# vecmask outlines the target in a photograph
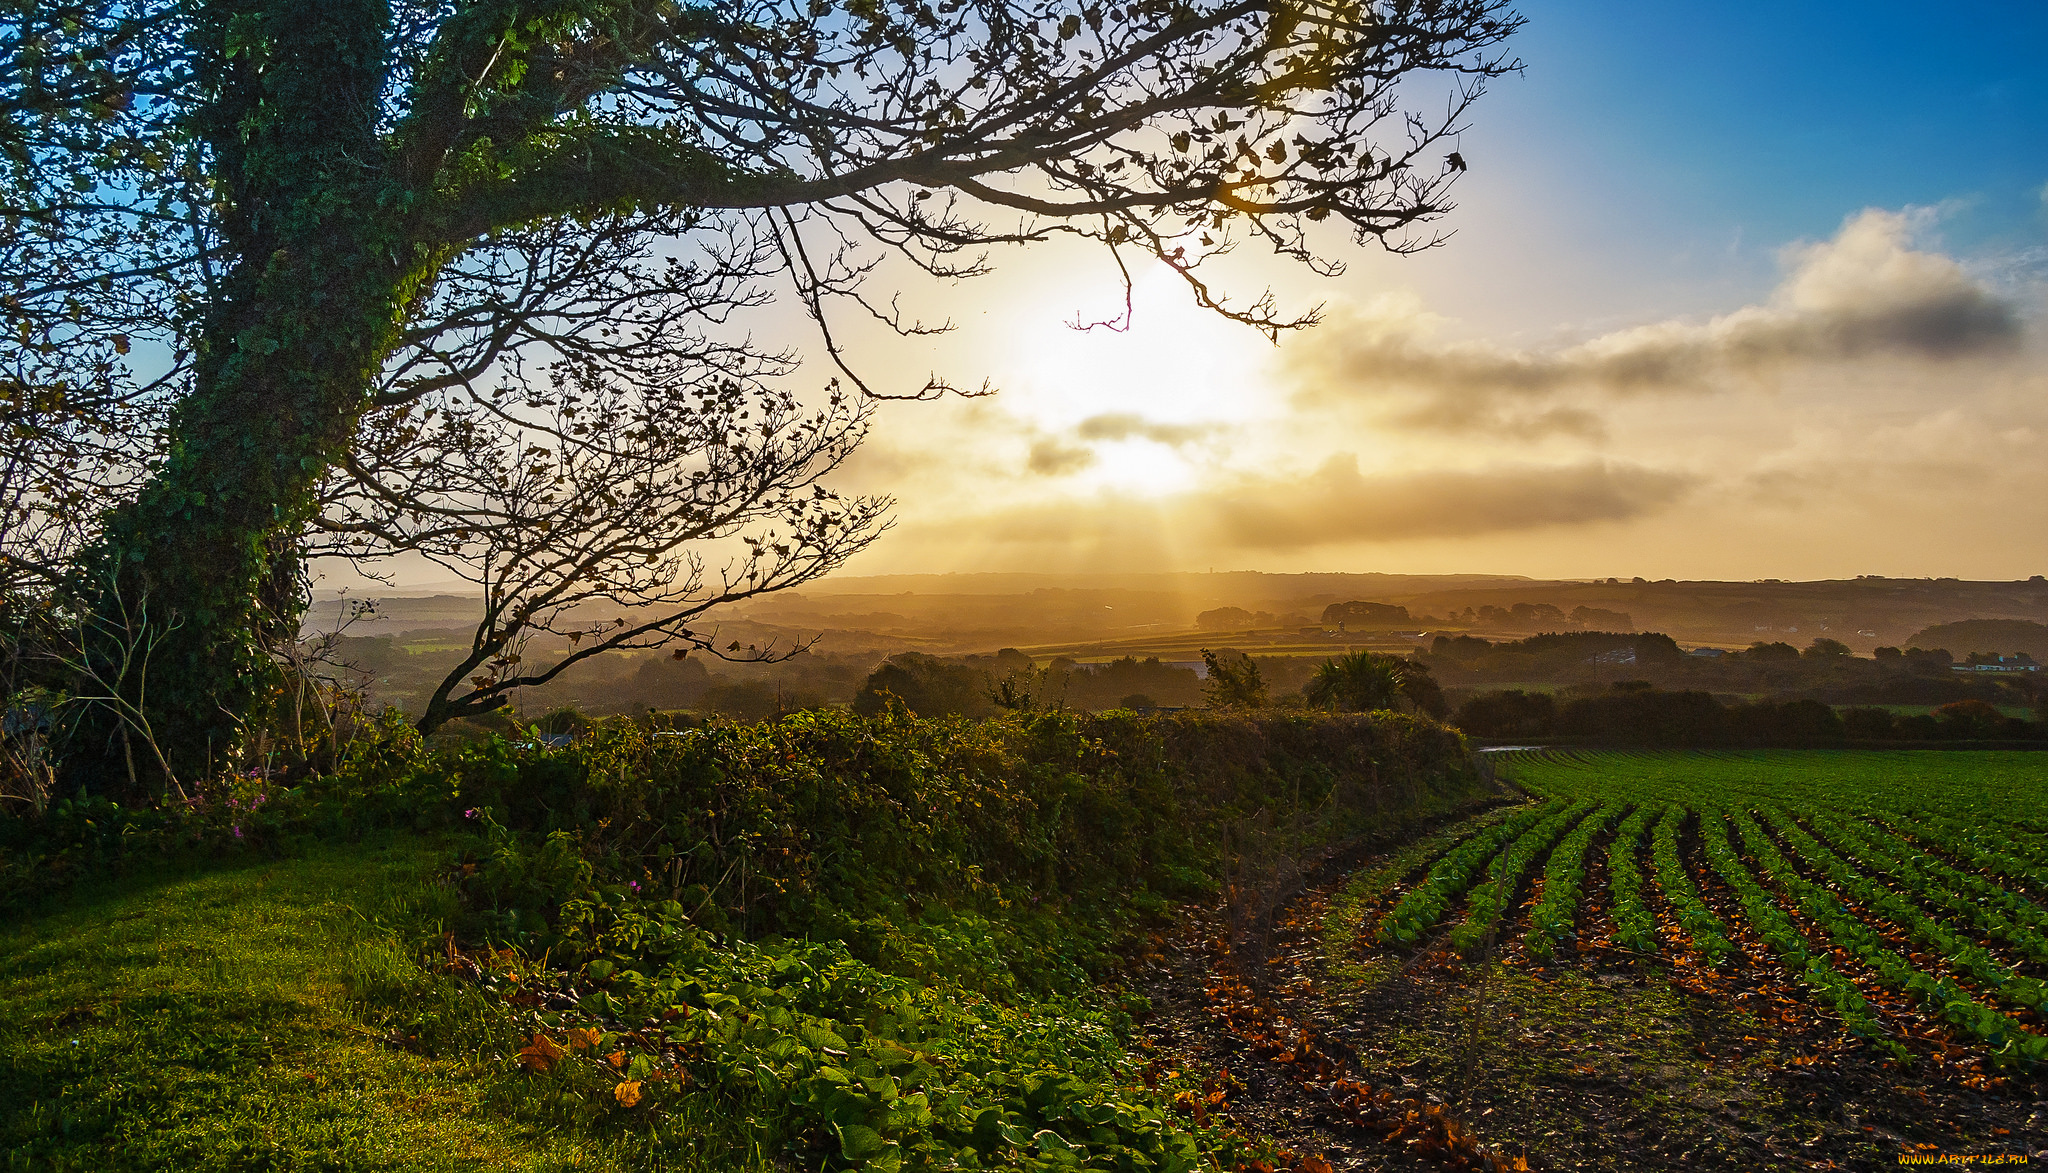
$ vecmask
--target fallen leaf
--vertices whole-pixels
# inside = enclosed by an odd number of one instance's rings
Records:
[[[523,1048],[517,1053],[520,1063],[531,1071],[547,1071],[559,1062],[566,1053],[562,1047],[542,1033],[536,1033],[527,1047]]]
[[[606,1061],[616,1070],[624,1070],[628,1054],[622,1048],[606,1056]]]
[[[636,1106],[641,1100],[641,1083],[637,1081],[626,1081],[616,1085],[613,1093],[616,1100],[622,1107],[630,1108]]]
[[[601,1039],[601,1032],[594,1028],[572,1028],[567,1033],[568,1046],[570,1050],[579,1052],[596,1047]]]

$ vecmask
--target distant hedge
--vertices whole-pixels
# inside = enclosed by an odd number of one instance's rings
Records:
[[[1474,696],[1461,705],[1453,722],[1468,735],[1489,739],[1562,739],[1607,744],[1677,747],[1696,746],[1799,746],[1851,741],[2009,741],[2048,740],[2048,727],[2007,716],[1982,700],[1963,700],[1938,707],[1932,714],[1898,715],[1878,707],[1857,707],[1840,712],[1818,700],[1763,701],[1726,704],[1704,691],[1667,691],[1623,684],[1610,693],[1559,700],[1546,693],[1504,690]]]

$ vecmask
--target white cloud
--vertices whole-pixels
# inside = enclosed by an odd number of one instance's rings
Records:
[[[1782,376],[1796,368],[1884,360],[1946,365],[2006,356],[2019,346],[2024,328],[2015,306],[1949,256],[1912,248],[1912,236],[1929,214],[1870,210],[1850,218],[1832,240],[1785,249],[1786,275],[1769,300],[1699,323],[1670,320],[1611,333],[1574,346],[1550,350],[1515,350],[1484,342],[1438,342],[1439,322],[1411,301],[1389,301],[1337,318],[1289,352],[1291,372],[1306,406],[1354,403],[1378,408],[1382,422],[1411,429],[1600,436],[1604,425],[1583,398],[1699,391]]]

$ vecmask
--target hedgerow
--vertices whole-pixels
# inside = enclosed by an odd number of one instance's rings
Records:
[[[503,738],[433,753],[399,726],[358,748],[336,773],[289,788],[238,780],[234,812],[262,820],[180,851],[289,851],[295,838],[352,836],[394,828],[439,834],[452,848],[443,881],[454,905],[421,954],[436,975],[366,1002],[379,1028],[425,1052],[478,1059],[550,1104],[562,1127],[646,1138],[661,1160],[702,1167],[1187,1169],[1238,1164],[1251,1142],[1177,1113],[1176,1096],[1196,1103],[1192,1076],[1147,1070],[1121,1043],[1142,1002],[1103,986],[1119,938],[1162,923],[1179,903],[1221,896],[1253,846],[1320,852],[1359,834],[1466,807],[1490,795],[1455,733],[1424,719],[1378,715],[1020,714],[990,720],[918,719],[900,710],[871,717],[821,710],[753,726],[610,721],[567,748]],[[68,848],[111,862],[152,860],[197,814],[156,811],[157,824],[102,843],[71,828]],[[484,1016],[451,1010],[450,982],[484,1005]],[[52,850],[49,829],[22,826],[16,839]]]

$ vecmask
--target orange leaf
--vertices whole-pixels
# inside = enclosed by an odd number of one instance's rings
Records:
[[[571,1050],[579,1052],[596,1047],[601,1039],[601,1032],[594,1028],[572,1028],[567,1033],[568,1045]]]
[[[616,1070],[623,1070],[626,1064],[627,1054],[622,1048],[606,1056],[606,1061]]]
[[[542,1033],[535,1033],[529,1045],[518,1052],[518,1059],[522,1065],[533,1071],[548,1071],[566,1055],[562,1047]]]
[[[617,1102],[623,1107],[630,1108],[636,1106],[641,1100],[641,1084],[638,1080],[618,1083],[614,1089],[614,1096]]]

